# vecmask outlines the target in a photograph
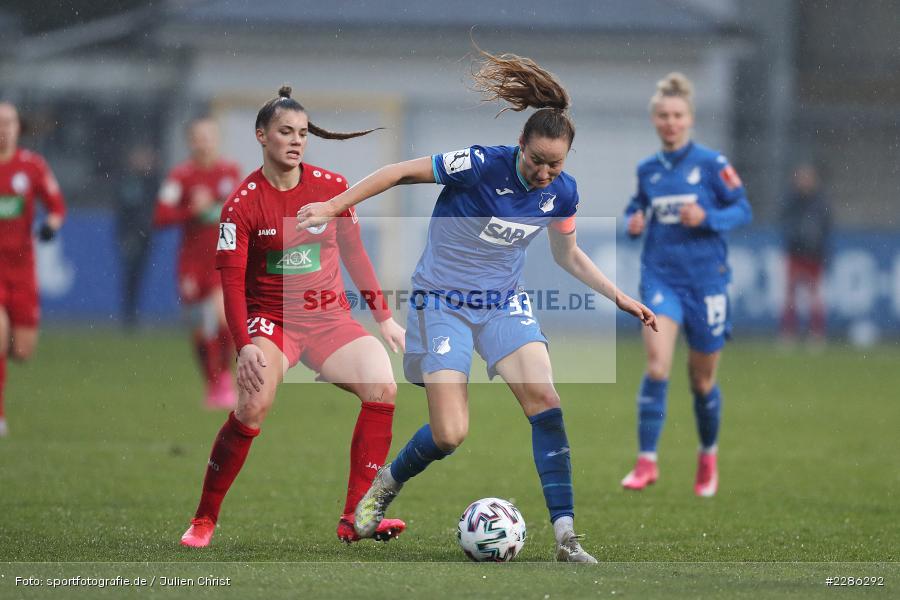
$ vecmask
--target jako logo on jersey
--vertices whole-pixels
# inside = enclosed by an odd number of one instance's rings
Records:
[[[695,166],[689,173],[686,178],[687,183],[693,185],[700,183],[701,175],[699,167]]]
[[[507,188],[503,188],[502,190],[498,188],[495,188],[495,192],[499,195],[501,196],[514,193],[514,190]]]
[[[479,235],[479,238],[493,244],[503,246],[509,246],[526,238],[540,229],[541,226],[516,223],[503,220],[493,216],[490,221]]]
[[[651,176],[649,181],[651,184],[655,184],[659,182],[662,177],[661,173],[658,172]]]
[[[433,345],[433,352],[442,355],[447,354],[451,350],[450,337],[440,336],[432,339]]]
[[[280,251],[267,251],[267,273],[285,275],[304,274],[319,271],[321,267],[320,258],[320,244],[314,244],[300,245]]]
[[[323,233],[327,227],[328,223],[324,223],[316,226],[311,226],[305,229],[310,233],[317,235]]]
[[[258,236],[275,236],[277,233],[277,229],[271,228],[269,229],[259,229],[258,232]]]
[[[236,223],[220,223],[219,228],[219,234],[217,246],[217,250],[236,250]]]
[[[443,163],[446,173],[451,174],[470,169],[471,167],[471,159],[469,149],[459,150],[461,151],[450,152],[443,154]]]
[[[541,192],[541,199],[539,205],[540,210],[544,213],[548,213],[554,209],[554,202],[557,196],[546,192]]]
[[[485,160],[483,152],[475,148],[474,153],[481,161],[483,164]]]
[[[697,194],[683,194],[681,195],[671,195],[655,197],[652,201],[652,205],[654,213],[658,222],[662,224],[676,224],[680,223],[680,210],[683,205],[697,202]]]

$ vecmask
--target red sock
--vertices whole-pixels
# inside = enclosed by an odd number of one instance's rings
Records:
[[[4,392],[6,376],[6,363],[7,359],[6,355],[0,355],[0,418],[3,418],[5,414],[4,411]]]
[[[207,385],[214,383],[217,379],[218,375],[218,349],[215,344],[208,340],[206,340],[200,332],[195,332],[193,338],[195,354]]]
[[[390,449],[392,437],[392,425],[394,405],[381,402],[362,402],[360,411],[351,442],[350,455],[350,471],[346,501],[343,513],[348,514],[354,512],[356,506],[371,484],[378,468],[382,466]]]
[[[230,373],[232,366],[235,362],[233,345],[231,335],[227,327],[220,327],[218,334],[218,347],[220,364],[219,365],[219,373]]]
[[[213,445],[203,485],[203,489],[199,505],[196,512],[196,518],[208,517],[217,522],[221,504],[225,495],[242,467],[249,451],[253,438],[259,434],[260,430],[246,426],[238,420],[232,411],[226,422],[220,430]]]

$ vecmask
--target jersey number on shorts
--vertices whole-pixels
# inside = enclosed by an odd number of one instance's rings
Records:
[[[270,336],[273,334],[275,325],[273,322],[261,317],[255,317],[248,320],[248,335],[252,335],[258,331],[260,331],[266,335]]]
[[[712,335],[717,336],[722,335],[725,329],[725,325],[727,313],[727,300],[725,294],[719,294],[704,297],[704,301],[707,309],[707,320]]]
[[[516,316],[523,315],[525,318],[519,321],[522,325],[530,325],[534,323],[532,308],[527,293],[523,293],[510,297],[509,301],[510,309],[510,316]]]

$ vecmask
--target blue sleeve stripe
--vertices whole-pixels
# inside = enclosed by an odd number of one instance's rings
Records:
[[[441,179],[438,167],[437,166],[437,159],[443,155],[432,155],[432,165],[435,182],[439,184],[444,185]]]

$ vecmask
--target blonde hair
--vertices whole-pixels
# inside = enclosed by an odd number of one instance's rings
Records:
[[[657,82],[656,91],[650,99],[649,106],[651,113],[663,98],[680,98],[684,100],[688,106],[691,113],[695,112],[693,98],[694,92],[692,83],[685,75],[679,72],[671,72],[662,79]]]

